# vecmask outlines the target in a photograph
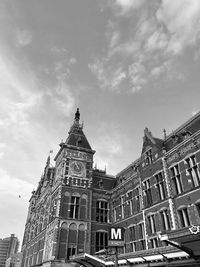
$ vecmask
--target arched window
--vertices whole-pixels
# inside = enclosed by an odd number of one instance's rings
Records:
[[[81,196],[80,203],[80,218],[81,220],[85,220],[87,217],[87,211],[88,209],[86,208],[87,204],[87,196],[86,194],[82,194]]]
[[[108,202],[105,200],[97,200],[96,205],[96,221],[101,222],[107,223],[108,221]]]
[[[77,225],[75,223],[71,223],[73,224],[70,224],[69,229],[68,246],[67,253],[67,259],[69,259],[69,257],[76,254],[77,244]]]
[[[108,234],[107,232],[103,230],[100,230],[96,232],[96,252],[103,249],[107,249],[108,245]]]
[[[64,259],[66,256],[66,248],[67,244],[68,230],[68,226],[66,222],[62,223],[60,231],[60,240],[59,249],[58,258],[60,259]]]
[[[79,214],[80,202],[80,195],[78,194],[73,194],[71,197],[70,208],[70,212],[69,217],[74,219],[78,219]]]
[[[80,224],[78,230],[78,240],[77,253],[82,253],[84,252],[85,236],[85,226],[84,224]]]

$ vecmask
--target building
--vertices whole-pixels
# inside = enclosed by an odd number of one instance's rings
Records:
[[[5,267],[21,267],[21,258],[22,254],[20,252],[16,253],[15,253],[9,256],[11,257],[7,258],[5,265]]]
[[[83,127],[80,123],[80,114],[78,109],[66,141],[60,144],[60,148],[55,158],[55,168],[50,163],[49,156],[36,192],[32,191],[22,247],[23,258],[21,267],[38,266],[60,266],[68,262],[68,266],[72,266],[76,262],[78,266],[115,266],[112,249],[108,249],[108,230],[109,226],[123,227],[125,231],[125,245],[119,249],[119,257],[118,264],[124,266],[200,266],[200,131],[200,112],[167,137],[165,131],[163,139],[155,138],[147,127],[144,131],[143,144],[141,156],[114,177],[109,175],[104,171],[93,168],[93,156],[95,152],[91,147],[83,131]],[[97,251],[105,251],[101,258],[94,255]]]
[[[17,237],[16,238],[14,234],[11,234],[11,236],[3,239],[0,239],[0,267],[5,267],[6,262],[7,258],[8,258],[12,255],[18,251],[19,245],[19,241]]]

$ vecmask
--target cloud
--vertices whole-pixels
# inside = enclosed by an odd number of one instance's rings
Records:
[[[28,45],[32,42],[33,38],[33,36],[31,32],[27,30],[23,30],[18,28],[15,31],[16,40],[16,44],[17,46],[21,46],[23,47]]]
[[[69,64],[72,65],[76,64],[77,63],[77,59],[73,57],[72,56],[69,60]]]
[[[29,115],[33,110],[40,102],[41,96],[42,98],[42,93],[37,89],[37,85],[38,81],[35,74],[28,68],[24,68],[14,57],[13,59],[12,56],[8,57],[6,53],[2,57],[2,50],[0,56],[0,70],[1,74],[0,87],[5,89],[1,94],[0,103],[0,127],[6,130],[9,126],[9,133],[13,130],[13,134],[16,138],[25,132],[29,123]],[[20,64],[17,66],[18,62]]]
[[[106,66],[106,61],[101,61],[97,59],[95,59],[93,63],[89,64],[88,63],[88,67],[91,71],[96,77],[99,82],[100,87],[106,89],[113,91],[119,92],[120,91],[120,87],[119,87],[122,82],[126,77],[126,74],[122,67],[120,66],[117,68],[112,68],[111,66],[107,65]]]
[[[168,35],[164,32],[162,28],[161,27],[157,29],[159,30],[154,31],[152,35],[150,35],[146,42],[145,47],[145,48],[147,52],[151,52],[155,51],[160,52],[157,50],[164,51],[165,51],[168,45],[168,41],[169,41]]]
[[[122,81],[126,78],[126,74],[122,69],[122,67],[117,68],[115,71],[114,71],[111,83],[111,87],[115,90],[115,88],[118,88]]]
[[[51,52],[55,55],[59,55],[68,54],[69,52],[66,48],[62,47],[53,46],[52,48],[51,46]]]
[[[114,159],[116,160],[121,157],[121,156],[123,152],[123,144],[125,139],[123,135],[123,134],[120,133],[120,128],[117,124],[111,123],[108,125],[105,123],[101,123],[98,128],[97,133],[94,135],[98,137],[95,140],[95,149],[97,152],[95,155],[94,162],[98,163],[97,164],[97,167],[104,169],[106,165],[109,169],[112,165],[114,161]]]
[[[108,21],[107,29],[108,49],[107,54],[102,58],[97,59],[90,67],[91,71],[95,74],[102,88],[108,88],[112,89],[115,80],[117,85],[115,89],[116,92],[123,91],[120,88],[122,80],[130,83],[126,88],[133,93],[141,90],[150,79],[154,83],[162,76],[163,79],[171,79],[184,80],[185,76],[182,72],[182,68],[179,62],[180,58],[174,57],[183,54],[184,49],[190,46],[196,49],[196,53],[193,58],[198,60],[199,54],[197,51],[200,39],[200,0],[180,0],[174,1],[166,0],[151,2],[148,1],[116,0],[112,2],[115,11],[124,16],[118,17]],[[119,84],[116,75],[118,72]],[[121,73],[118,71],[120,66]],[[126,31],[123,30],[126,26]],[[135,11],[137,8],[137,14]]]
[[[6,144],[4,143],[0,143],[0,159],[2,159],[5,153],[5,151],[2,151],[6,148]]]
[[[0,103],[0,126],[1,136],[0,143],[6,144],[4,148],[0,146],[0,158],[1,156],[0,168],[4,168],[9,171],[10,177],[15,177],[16,173],[20,179],[25,179],[31,181],[37,180],[43,167],[42,162],[49,150],[53,148],[58,143],[57,139],[59,130],[63,129],[63,120],[70,116],[73,109],[75,101],[74,94],[68,82],[63,79],[58,80],[55,74],[44,78],[39,71],[26,61],[18,59],[18,53],[14,55],[0,46],[0,70],[1,74],[0,85],[1,94]],[[27,174],[27,169],[29,170]]]
[[[57,110],[59,110],[61,114],[65,116],[67,115],[69,116],[74,108],[75,100],[67,84],[64,80],[60,80],[53,93],[51,93],[52,98],[55,98],[55,103]]]
[[[192,116],[195,116],[199,111],[200,110],[194,109],[193,110],[191,113]]]
[[[127,14],[130,10],[138,9],[139,8],[144,4],[145,0],[114,0],[113,5],[114,3],[114,7],[116,7],[120,9],[119,14],[119,15],[123,15]]]
[[[196,41],[200,38],[200,4],[199,0],[176,0],[178,1],[162,0],[161,5],[157,11],[156,14],[158,21],[164,24],[168,31],[170,35],[167,51],[174,54],[178,54],[182,52],[184,48],[190,45],[195,45]]]
[[[155,79],[156,79],[161,76],[164,72],[166,75],[166,72],[167,74],[171,66],[170,65],[170,61],[165,61],[162,65],[156,66],[151,69],[150,76]]]
[[[0,127],[6,129],[6,127],[10,127],[10,131],[15,138],[22,137],[32,130],[31,120],[35,117],[38,112],[44,113],[44,109],[43,105],[45,104],[47,95],[51,98],[53,105],[51,106],[52,110],[50,110],[50,103],[47,104],[45,108],[51,113],[61,114],[67,116],[69,115],[73,107],[75,99],[66,80],[69,75],[68,69],[65,67],[70,64],[75,64],[75,58],[71,58],[64,61],[59,61],[55,64],[54,77],[51,72],[48,76],[51,74],[51,86],[48,86],[49,81],[49,77],[45,80],[41,81],[40,74],[25,61],[21,61],[7,51],[0,48],[0,70],[1,74],[0,87],[5,89],[1,94],[0,103]]]
[[[128,76],[129,75],[130,82],[132,86],[131,92],[135,92],[139,91],[142,87],[142,86],[146,84],[147,81],[146,80],[145,75],[146,71],[145,67],[142,63],[138,62],[136,62],[129,66]]]
[[[12,177],[12,179],[7,172],[5,170],[1,169],[0,170],[0,177],[1,175],[0,184],[0,195],[4,194],[5,195],[15,196],[18,197],[18,195],[19,195],[25,199],[28,200],[30,196],[31,192],[34,188],[34,185],[26,181],[20,180],[16,178]]]
[[[112,34],[112,36],[110,40],[110,45],[109,45],[111,49],[115,47],[116,46],[118,42],[120,37],[120,33],[118,31],[114,31]]]
[[[22,241],[23,232],[25,225],[25,221],[27,214],[28,206],[28,202],[30,198],[34,185],[28,182],[18,179],[14,177],[10,177],[8,173],[4,169],[0,169],[0,210],[1,216],[0,225],[0,229],[4,229],[4,233],[5,237],[8,236],[15,231],[14,233],[20,238],[20,241]]]

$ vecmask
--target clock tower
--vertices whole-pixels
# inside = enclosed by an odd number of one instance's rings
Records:
[[[55,158],[57,171],[56,176],[57,180],[63,180],[64,184],[69,186],[83,188],[90,188],[92,181],[92,174],[93,156],[95,152],[91,147],[83,131],[83,124],[80,123],[80,114],[79,109],[77,109],[74,120],[73,124],[70,129],[68,137],[65,142],[61,142],[60,149]]]
[[[93,156],[95,152],[91,147],[83,131],[83,124],[80,123],[80,114],[79,109],[77,109],[73,123],[70,129],[69,134],[65,142],[61,142],[59,150],[55,158],[55,165],[56,169],[54,183],[53,187],[55,194],[52,195],[58,195],[55,205],[58,209],[57,213],[59,222],[57,227],[59,228],[55,256],[58,260],[67,259],[71,256],[76,255],[83,252],[90,253],[91,247],[91,225],[92,187],[91,189],[93,173]]]

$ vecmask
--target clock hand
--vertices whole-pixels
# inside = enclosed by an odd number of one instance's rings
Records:
[[[78,168],[78,165],[76,161],[75,163],[75,167]]]

